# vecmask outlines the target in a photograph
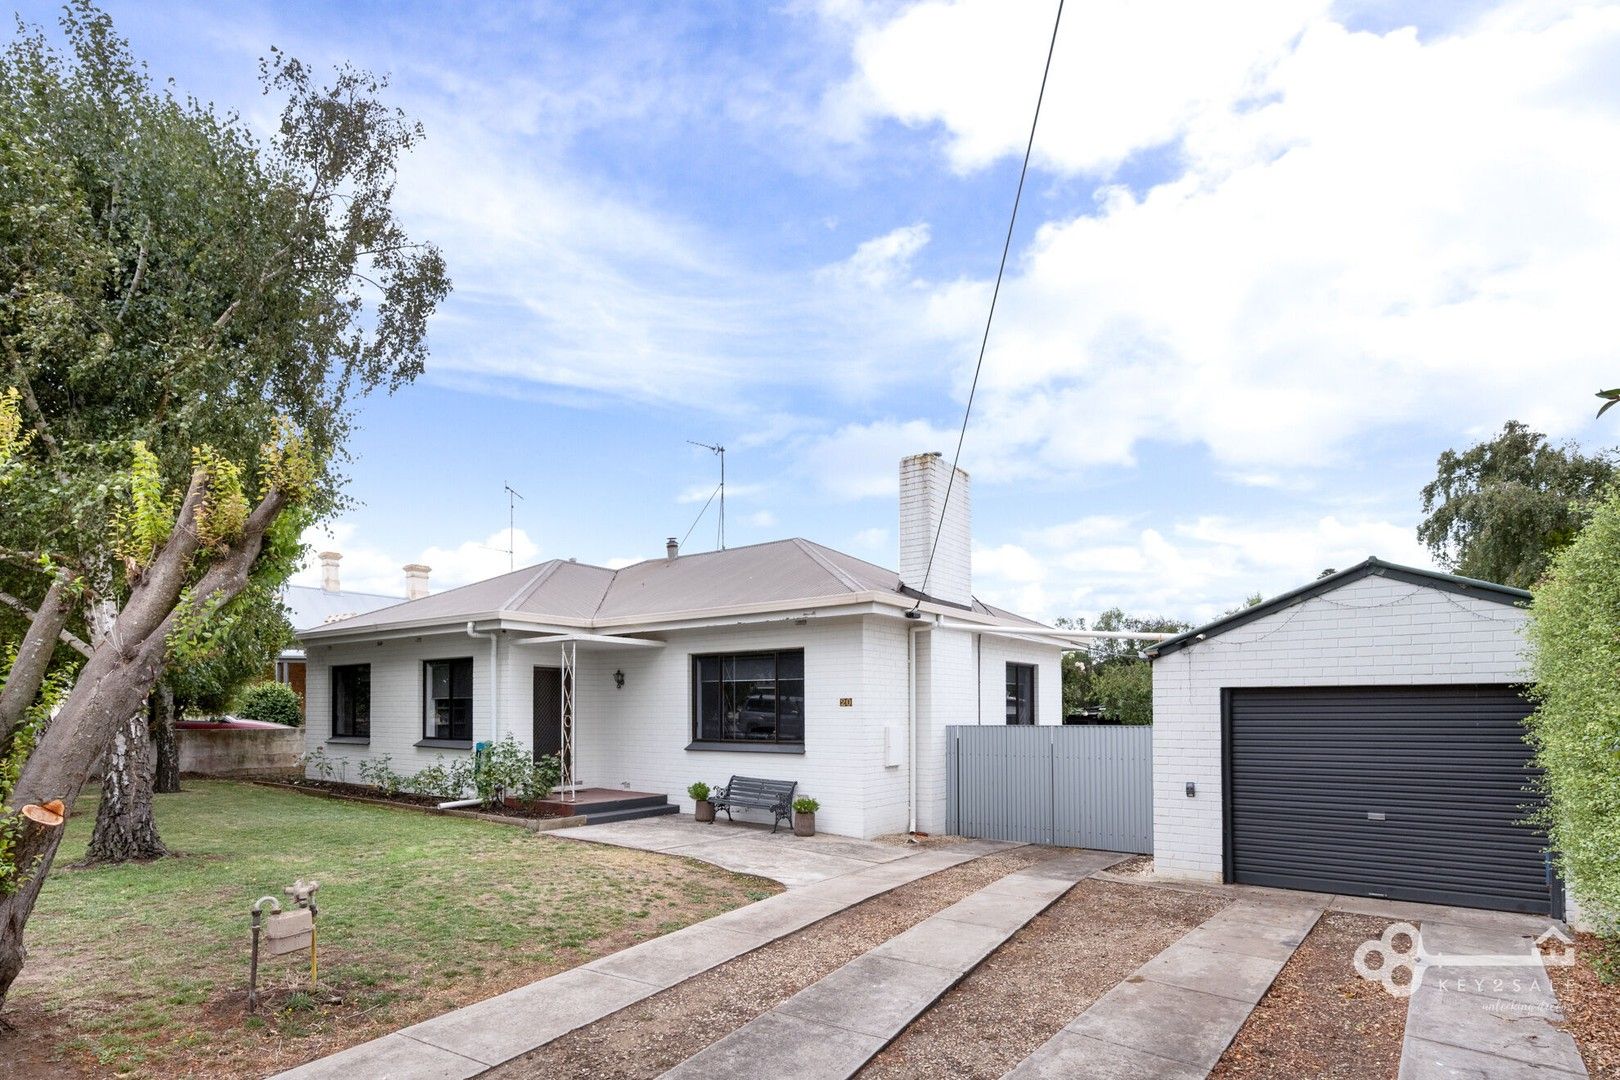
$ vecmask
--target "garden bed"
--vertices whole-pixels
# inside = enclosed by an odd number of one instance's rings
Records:
[[[1389,920],[1329,911],[1323,915],[1278,975],[1211,1073],[1211,1078],[1277,1078],[1281,1080],[1304,1077],[1395,1078],[1399,1071],[1408,1001],[1388,994],[1381,984],[1361,978],[1353,968],[1353,953],[1362,942],[1382,936]]]
[[[484,1075],[503,1078],[589,1076],[596,1080],[641,1080],[658,1076],[862,954],[997,879],[1060,852],[1053,849],[1021,848],[943,870],[851,907],[560,1038]]]
[[[1572,966],[1548,966],[1547,970],[1565,1017],[1565,1027],[1575,1040],[1591,1077],[1606,1080],[1620,1080],[1620,982],[1603,982],[1593,966],[1593,960],[1603,955],[1603,945],[1595,935],[1582,933],[1575,935],[1577,962]],[[1547,951],[1556,951],[1560,946],[1548,944]],[[1616,947],[1610,946],[1612,956]]]
[[[255,778],[253,782],[263,786],[281,788],[308,795],[480,820],[538,831],[579,826],[586,823],[584,817],[553,814],[509,800],[499,812],[470,807],[443,809],[438,806],[440,799],[402,791],[390,796],[371,786],[303,778],[288,780]]]

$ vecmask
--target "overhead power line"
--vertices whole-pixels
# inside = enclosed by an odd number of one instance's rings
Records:
[[[1007,263],[1032,151],[1034,140],[1051,66],[1063,9],[1063,0],[1059,0],[1041,81],[1000,261],[972,381],[966,404],[951,471],[929,555],[919,592],[926,593],[954,482],[984,360],[991,328]],[[920,597],[913,610],[920,608]]]

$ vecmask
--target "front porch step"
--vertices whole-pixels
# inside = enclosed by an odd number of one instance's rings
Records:
[[[680,807],[663,801],[658,804],[630,807],[599,812],[594,805],[584,814],[585,824],[592,825],[672,815],[680,812]]]
[[[662,794],[599,788],[583,788],[571,795],[554,794],[536,804],[542,812],[557,816],[588,816],[594,819],[601,814],[623,810],[648,809],[667,805],[667,797]]]

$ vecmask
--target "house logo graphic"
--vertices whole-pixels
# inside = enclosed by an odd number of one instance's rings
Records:
[[[1502,971],[1523,968],[1539,972],[1547,966],[1568,967],[1575,963],[1574,942],[1556,926],[1550,926],[1522,953],[1497,954],[1431,953],[1424,946],[1421,933],[1415,925],[1402,922],[1389,925],[1380,937],[1363,942],[1354,953],[1353,964],[1358,975],[1367,980],[1380,983],[1391,996],[1409,998],[1421,986],[1426,972],[1434,967],[1456,972],[1460,969],[1491,969],[1482,974],[1498,984],[1506,979]]]

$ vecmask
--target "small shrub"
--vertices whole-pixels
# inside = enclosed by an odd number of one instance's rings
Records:
[[[689,796],[695,801],[701,802],[709,800],[711,793],[710,787],[707,783],[699,781],[690,784],[687,790]]]
[[[796,813],[807,814],[815,813],[819,808],[819,803],[816,799],[802,796],[794,799],[792,805],[793,809]]]
[[[404,787],[406,778],[391,767],[391,756],[386,755],[379,759],[362,761],[358,768],[361,781],[378,789],[385,797],[392,798]]]
[[[306,768],[306,774],[312,769],[322,780],[331,781],[335,768],[334,763],[320,747],[305,753],[302,757],[302,761]]]
[[[533,802],[545,797],[556,785],[561,776],[560,760],[553,754],[535,761],[529,748],[519,743],[510,735],[489,745],[479,753],[473,771],[473,784],[477,796],[486,807],[498,807],[507,796],[527,802]]]
[[[272,682],[262,682],[248,687],[238,695],[235,712],[240,718],[292,727],[301,726],[303,721],[300,702],[297,694],[288,685]]]
[[[456,759],[447,765],[444,758],[438,757],[434,763],[405,780],[404,786],[412,792],[448,801],[462,798],[471,782],[471,762],[464,758]]]

